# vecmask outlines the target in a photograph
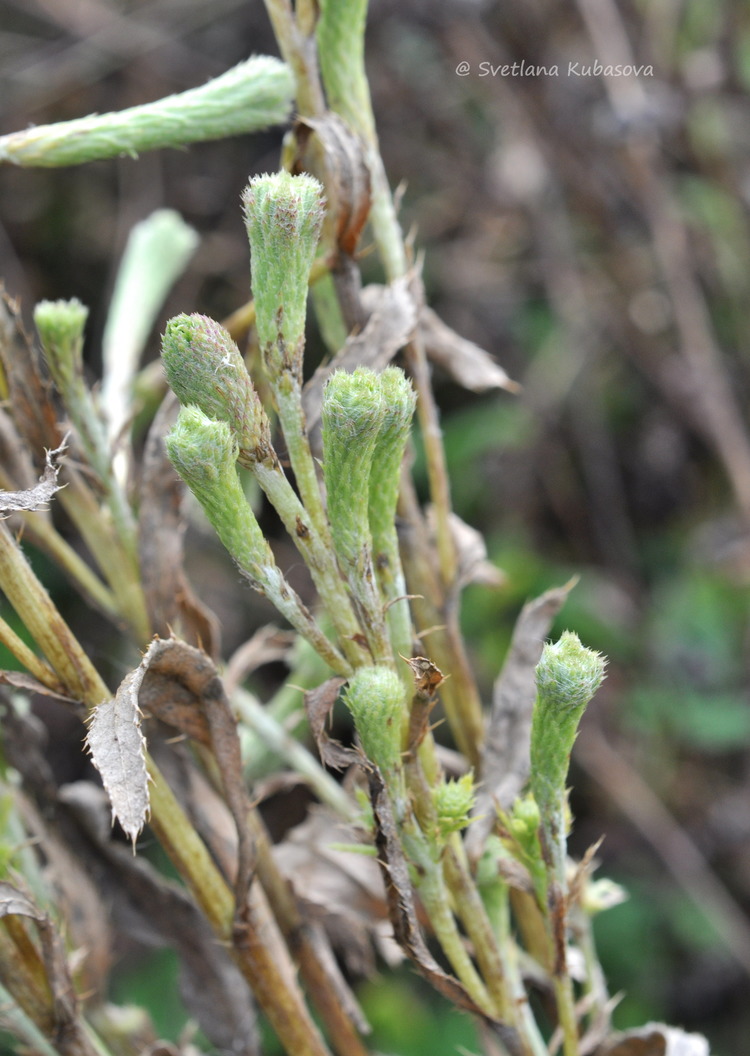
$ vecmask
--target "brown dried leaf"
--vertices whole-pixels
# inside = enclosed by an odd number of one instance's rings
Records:
[[[0,283],[0,360],[5,376],[9,397],[8,402],[16,427],[32,452],[58,448],[61,441],[61,433],[58,423],[58,414],[52,398],[52,386],[44,372],[38,352],[23,326],[18,302],[10,298]]]
[[[148,777],[145,758],[146,743],[141,728],[142,714],[138,704],[139,691],[150,662],[153,643],[136,669],[129,673],[121,683],[114,698],[96,707],[90,717],[86,741],[94,764],[100,774],[111,803],[113,820],[117,819],[135,847],[135,841],[147,820],[149,809]]]
[[[306,692],[304,696],[304,706],[321,759],[327,765],[335,769],[343,770],[354,763],[361,761],[362,756],[356,749],[346,748],[328,736],[325,729],[326,722],[339,693],[346,680],[339,677],[329,679],[313,690]]]
[[[24,489],[33,487],[37,477],[37,473],[33,465],[30,455],[21,438],[9,412],[5,408],[0,408],[0,478],[8,489],[15,487]]]
[[[419,329],[428,357],[443,369],[459,384],[469,391],[480,392],[498,388],[517,393],[520,388],[490,356],[485,350],[459,335],[444,323],[432,309],[424,307],[420,315]]]
[[[370,793],[376,830],[376,843],[381,871],[385,885],[390,917],[396,939],[420,972],[440,994],[457,1006],[479,1017],[488,1028],[501,1039],[510,1056],[523,1056],[524,1048],[516,1030],[488,1016],[476,1003],[460,982],[442,970],[428,949],[417,920],[414,895],[406,861],[401,847],[386,788],[378,769],[372,766],[369,771]]]
[[[31,693],[43,695],[71,704],[78,704],[78,701],[65,695],[61,692],[40,682],[32,676],[24,672],[9,670],[0,670],[0,682]]]
[[[370,184],[369,169],[365,160],[362,142],[338,115],[329,112],[321,119],[299,119],[295,127],[297,154],[292,169],[294,175],[304,171],[313,174],[322,182],[325,189],[328,208],[322,242],[331,242],[348,256],[353,255],[370,209]]]
[[[171,392],[164,400],[150,428],[144,453],[140,498],[139,529],[139,556],[146,599],[152,626],[160,634],[168,634],[172,628],[194,644],[202,646],[214,659],[219,655],[219,625],[216,616],[195,597],[185,575],[183,565],[183,539],[184,525],[181,508],[185,488],[168,459],[164,442],[164,437],[176,418],[180,405]]]
[[[303,402],[309,433],[315,438],[320,418],[323,389],[330,374],[336,370],[352,371],[358,366],[363,365],[377,371],[386,367],[401,347],[407,343],[416,323],[416,306],[410,289],[412,277],[406,276],[385,287],[371,286],[362,291],[362,299],[369,316],[367,323],[361,333],[351,336],[333,359],[317,369],[304,387]]]
[[[596,1056],[710,1056],[708,1042],[702,1035],[689,1034],[680,1029],[656,1023],[650,1023],[643,1027],[625,1032],[597,1050]]]
[[[41,914],[26,895],[12,885],[6,882],[0,882],[0,917],[17,915],[26,916],[36,920],[41,919]]]
[[[493,702],[483,754],[482,779],[474,812],[476,819],[467,832],[466,845],[470,857],[478,859],[493,822],[495,802],[504,810],[509,809],[527,781],[529,773],[529,745],[532,710],[535,697],[535,668],[540,658],[544,639],[576,581],[572,580],[561,587],[553,588],[525,605],[516,623],[507,657],[493,690]]]
[[[231,709],[222,681],[212,660],[204,651],[173,637],[165,640],[157,638],[153,641],[144,659],[148,663],[141,691],[141,699],[144,709],[157,717],[170,722],[210,746],[217,763],[225,798],[236,825],[239,844],[237,878],[238,905],[246,892],[252,872],[253,850],[246,823],[250,806],[242,772],[242,760],[236,720]],[[172,707],[176,698],[181,702],[179,708]]]

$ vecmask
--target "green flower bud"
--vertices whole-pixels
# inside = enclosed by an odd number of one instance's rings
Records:
[[[182,407],[175,425],[166,438],[166,447],[172,464],[198,500],[225,547],[257,588],[264,584],[267,570],[276,566],[269,546],[246,499],[236,470],[237,444],[227,423],[210,419],[197,406]]]
[[[169,383],[183,406],[195,405],[208,417],[228,424],[238,446],[238,458],[242,464],[248,466],[268,458],[272,450],[269,422],[250,378],[239,350],[229,334],[221,325],[206,316],[182,314],[169,320],[162,339],[162,359]]]
[[[338,673],[348,674],[350,668],[338,651],[324,635],[276,565],[272,552],[245,497],[236,469],[237,443],[227,423],[210,419],[198,407],[188,406],[181,409],[177,422],[166,438],[166,446],[171,462],[196,497],[225,547],[255,589],[266,595],[284,617],[307,639],[326,662]]]
[[[400,480],[400,470],[405,448],[410,432],[416,401],[416,393],[401,369],[389,366],[379,376],[385,410],[375,446],[370,476],[369,503],[369,517],[375,552],[380,550],[379,541],[384,541],[393,531]]]
[[[575,633],[566,630],[556,644],[545,644],[541,659],[536,669],[536,679],[539,709],[544,711],[552,721],[563,723],[575,715],[577,721],[603,680],[606,661],[602,655],[583,646]]]
[[[541,815],[541,825],[549,858],[553,864],[560,886],[564,881],[567,800],[565,788],[570,756],[580,720],[589,701],[603,680],[606,660],[602,655],[583,646],[575,633],[565,631],[556,644],[546,644],[536,670],[537,694],[532,720],[530,753],[531,761],[531,788]]]
[[[371,550],[371,541],[367,504],[363,497],[368,496],[373,456],[386,411],[379,375],[366,368],[360,366],[352,373],[337,370],[329,379],[324,392],[322,406],[322,434],[325,484],[327,491],[328,512],[335,548],[347,566],[357,565],[363,549]]]
[[[355,727],[366,755],[379,767],[387,781],[400,771],[401,761],[401,727],[405,706],[404,688],[398,676],[391,669],[383,667],[364,667],[359,669],[348,683],[343,700],[353,716]]]
[[[44,301],[37,304],[34,310],[34,321],[39,334],[45,359],[57,387],[63,396],[67,394],[73,381],[82,374],[82,355],[84,330],[88,316],[88,309],[77,299],[70,300]]]
[[[433,797],[436,810],[439,836],[444,839],[452,833],[467,827],[471,820],[470,815],[476,800],[476,796],[473,773],[469,772],[454,780],[443,780],[433,791]]]
[[[513,834],[524,847],[538,845],[538,831],[541,819],[539,809],[532,795],[528,795],[515,801],[510,819],[510,828]]]
[[[272,381],[288,371],[299,379],[301,375],[309,275],[316,251],[325,210],[322,186],[313,177],[306,175],[293,176],[283,171],[273,175],[262,175],[251,180],[243,195],[246,225],[251,251],[252,284],[256,311],[256,330],[267,371]]]

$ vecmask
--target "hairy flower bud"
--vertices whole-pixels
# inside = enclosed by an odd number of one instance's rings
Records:
[[[400,769],[401,755],[401,727],[405,704],[404,689],[400,679],[391,669],[383,667],[363,667],[358,670],[349,682],[343,698],[352,715],[365,754],[382,770],[386,780]]]
[[[476,798],[473,773],[469,772],[454,780],[444,780],[433,790],[433,797],[436,810],[439,835],[443,838],[466,827],[470,822],[470,817]]]
[[[34,310],[34,321],[39,334],[45,359],[58,390],[65,396],[73,379],[80,375],[82,368],[82,355],[84,330],[88,316],[88,309],[77,299],[70,300],[42,301],[37,304]]]
[[[162,340],[162,359],[169,383],[183,406],[195,405],[209,418],[228,423],[238,447],[238,458],[244,466],[267,457],[271,450],[270,428],[268,420],[247,371],[239,350],[229,334],[220,324],[205,316],[197,314],[183,315],[169,319]]]
[[[301,375],[309,275],[316,251],[325,210],[322,186],[313,177],[306,175],[293,176],[284,171],[252,178],[243,195],[246,227],[250,244],[253,294],[255,301],[257,334],[267,371],[272,381],[288,371],[299,379]]]

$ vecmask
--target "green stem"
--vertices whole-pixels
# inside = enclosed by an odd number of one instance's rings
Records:
[[[6,525],[0,521],[0,587],[38,645],[71,696],[98,704],[111,695],[87,656],[52,602],[47,592],[38,580],[21,549],[12,537]]]
[[[362,632],[355,616],[335,561],[332,548],[326,545],[312,521],[312,517],[300,501],[277,461],[274,457],[266,461],[253,463],[252,470],[261,488],[279,515],[289,535],[304,559],[320,597],[340,638],[341,647],[348,660],[355,666],[363,661],[363,653],[358,641]]]
[[[126,155],[136,156],[142,151],[170,147],[182,148],[189,143],[243,134],[286,121],[291,107],[293,83],[289,69],[274,57],[253,57],[206,84],[176,95],[117,113],[94,115],[71,121],[35,127],[0,137],[0,160],[19,165],[57,167]]]
[[[54,561],[91,603],[111,619],[119,619],[119,612],[115,596],[89,566],[58,532],[50,522],[34,513],[21,513],[26,528],[24,533]]]

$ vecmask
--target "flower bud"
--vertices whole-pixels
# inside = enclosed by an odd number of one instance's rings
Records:
[[[162,359],[169,383],[183,406],[195,405],[209,418],[228,423],[238,447],[238,458],[243,465],[250,466],[254,462],[264,460],[271,451],[270,426],[238,348],[227,331],[215,321],[199,314],[183,315],[169,319],[162,340]]]
[[[400,469],[416,403],[416,393],[401,369],[389,366],[378,376],[384,403],[384,414],[375,445],[370,476],[369,505],[369,518],[376,554],[379,549],[379,544],[393,528],[400,482]]]
[[[580,716],[603,680],[606,661],[602,655],[583,646],[575,632],[564,631],[558,643],[544,645],[541,659],[536,669],[536,681],[538,696],[538,708],[546,713],[551,720],[563,722],[567,717]]]
[[[89,310],[77,299],[70,300],[42,301],[37,304],[34,311],[34,321],[39,334],[45,359],[58,390],[65,396],[74,378],[80,376],[82,369],[83,336]]]
[[[358,669],[348,684],[344,696],[344,700],[353,717],[356,729],[363,748],[368,758],[378,766],[386,778],[399,770],[401,762],[401,728],[405,705],[404,687],[395,672],[386,667],[364,667]]]
[[[197,406],[182,407],[175,425],[166,438],[167,451],[172,464],[196,497],[227,550],[256,587],[262,583],[267,569],[275,565],[269,546],[245,497],[236,471],[237,445],[227,422],[210,419]]]
[[[444,780],[433,790],[433,796],[437,817],[439,835],[444,838],[466,827],[470,822],[470,816],[476,799],[473,773],[469,772],[454,780]]]
[[[255,300],[257,333],[267,372],[273,383],[282,373],[290,372],[299,379],[301,375],[309,275],[316,251],[325,210],[322,186],[314,178],[305,174],[293,176],[284,171],[252,178],[243,195],[246,227],[250,244],[253,294]]]
[[[323,465],[329,516],[335,548],[347,566],[356,565],[363,549],[371,546],[367,501],[373,457],[386,410],[379,376],[367,368],[359,367],[352,373],[337,370],[329,379],[323,395],[322,418]]]

